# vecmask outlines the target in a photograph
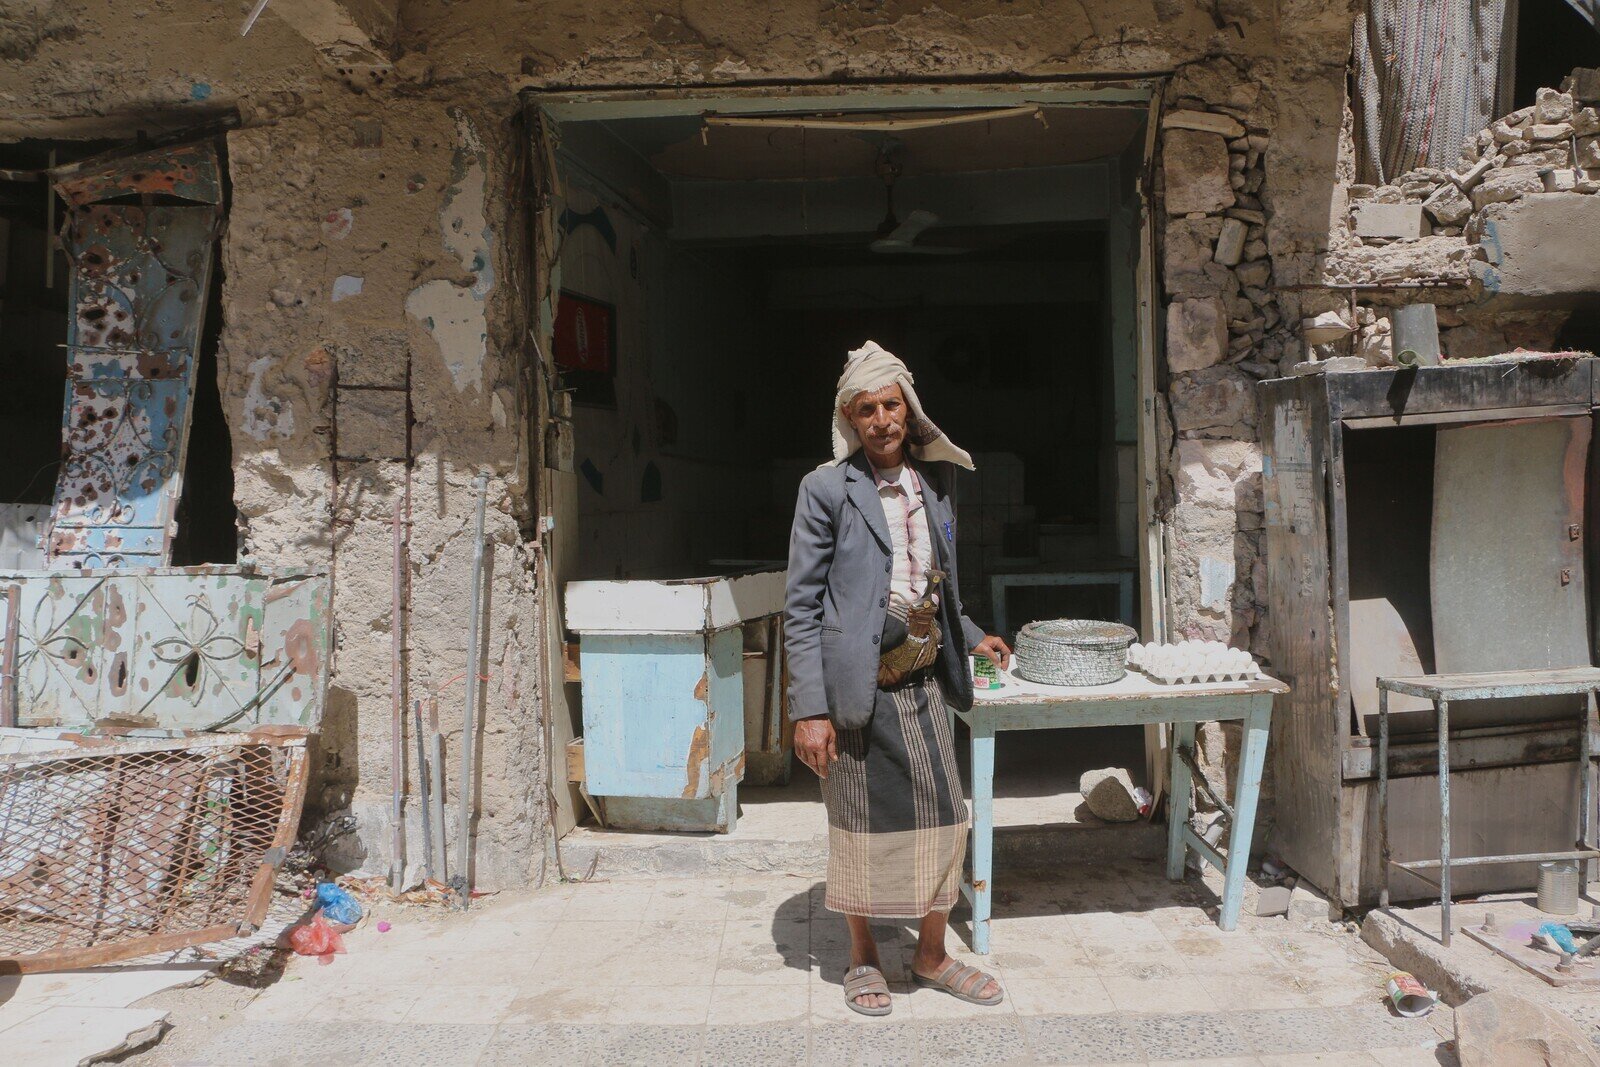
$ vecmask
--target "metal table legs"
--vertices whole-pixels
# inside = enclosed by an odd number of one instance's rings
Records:
[[[1594,755],[1590,711],[1600,703],[1600,692],[1585,690],[1579,726],[1579,770],[1581,801],[1576,849],[1567,851],[1453,858],[1451,836],[1449,699],[1436,689],[1428,695],[1435,707],[1437,732],[1437,769],[1440,809],[1438,860],[1394,861],[1389,836],[1388,802],[1390,725],[1386,679],[1378,679],[1378,718],[1377,793],[1381,869],[1379,907],[1389,908],[1391,868],[1398,868],[1439,890],[1442,946],[1448,947],[1452,939],[1452,867],[1567,859],[1578,859],[1585,888],[1592,882],[1597,854],[1594,839],[1594,801],[1591,764]],[[1422,872],[1438,869],[1437,879]]]

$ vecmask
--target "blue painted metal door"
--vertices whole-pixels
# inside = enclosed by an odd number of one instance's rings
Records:
[[[168,152],[127,158],[100,167],[57,172],[57,190],[70,206],[61,236],[73,266],[62,459],[46,548],[48,562],[79,568],[134,565],[154,566],[169,562],[188,433],[198,349],[211,273],[220,197],[214,150],[209,146],[190,146]],[[131,196],[200,203],[124,203]]]

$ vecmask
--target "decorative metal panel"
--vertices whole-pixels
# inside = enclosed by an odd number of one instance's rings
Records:
[[[80,568],[168,563],[188,435],[197,358],[219,213],[215,203],[215,151],[205,146],[174,150],[183,159],[158,172],[145,156],[104,171],[58,181],[57,189],[72,205],[63,228],[63,241],[73,265],[62,461],[47,544],[47,562]],[[183,195],[184,191],[214,201],[206,206],[150,206],[91,201],[130,193]]]
[[[18,726],[147,726],[171,729],[246,729],[269,724],[318,728],[329,660],[326,574],[263,571],[237,567],[204,567],[50,573],[0,573],[0,586],[18,585],[14,695]],[[0,597],[0,633],[10,632],[7,602]]]

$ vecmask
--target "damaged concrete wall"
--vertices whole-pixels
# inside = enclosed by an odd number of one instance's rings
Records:
[[[0,19],[0,54],[19,59],[0,71],[0,137],[171,127],[236,108],[246,127],[228,136],[233,202],[223,253],[222,393],[235,448],[237,498],[247,552],[264,563],[334,563],[338,646],[327,719],[324,806],[350,804],[362,818],[357,843],[382,867],[388,791],[389,520],[400,472],[396,464],[342,465],[340,485],[331,485],[328,394],[335,367],[345,381],[398,380],[408,351],[414,362],[417,410],[410,685],[415,697],[442,688],[441,718],[459,723],[463,672],[471,478],[480,464],[494,469],[480,881],[501,884],[537,878],[545,806],[530,585],[520,547],[536,513],[527,474],[540,464],[525,428],[539,402],[523,345],[529,313],[546,305],[549,263],[530,264],[522,247],[514,98],[520,88],[732,85],[754,81],[819,83],[1173,73],[1167,108],[1223,117],[1245,132],[1172,129],[1162,196],[1173,197],[1179,155],[1189,159],[1201,199],[1157,204],[1158,242],[1192,268],[1193,282],[1168,277],[1160,321],[1174,326],[1160,369],[1162,507],[1171,564],[1165,591],[1175,635],[1219,636],[1261,648],[1259,457],[1252,383],[1281,369],[1303,303],[1272,288],[1322,279],[1347,159],[1340,154],[1350,13],[1344,5],[1291,0],[1096,0],[1067,6],[955,0],[939,5],[882,0],[751,5],[701,0],[672,5],[636,0],[531,5],[494,0],[401,2],[386,63],[342,69],[269,8],[247,39],[237,35],[242,13],[176,0],[135,20],[96,0],[68,25]],[[396,449],[394,411],[367,407],[339,432],[340,453],[390,455]]]
[[[380,871],[387,865],[390,762],[391,519],[404,477],[403,396],[393,393],[343,393],[336,445],[342,455],[378,457],[379,463],[342,462],[333,484],[332,383],[400,384],[411,358],[415,412],[407,698],[439,698],[453,813],[468,658],[462,621],[469,593],[474,474],[491,470],[478,805],[476,876],[480,886],[519,884],[538,878],[545,834],[544,766],[533,641],[533,594],[524,536],[530,525],[525,284],[526,245],[519,163],[525,154],[512,95],[437,84],[421,57],[402,58],[383,85],[355,83],[327,68],[307,41],[270,13],[242,40],[237,17],[219,17],[211,5],[177,4],[124,26],[110,5],[93,5],[69,32],[5,40],[0,49],[25,59],[0,73],[1,136],[134,136],[237,113],[243,126],[225,137],[231,204],[221,248],[223,307],[218,376],[232,442],[242,554],[262,564],[331,567],[336,648],[323,728],[320,791],[309,799],[317,812],[354,812],[358,831],[341,843],[342,860]],[[415,807],[407,814],[413,866],[422,853]],[[416,772],[408,742],[406,770],[415,792]]]

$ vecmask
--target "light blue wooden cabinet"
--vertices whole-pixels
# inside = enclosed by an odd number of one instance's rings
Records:
[[[615,827],[642,830],[733,830],[737,816],[737,787],[744,774],[745,737],[742,622],[781,611],[785,577],[782,571],[736,577],[660,581],[590,581],[569,583],[566,592],[567,628],[580,637],[584,781],[589,794],[603,799],[607,821]]]

